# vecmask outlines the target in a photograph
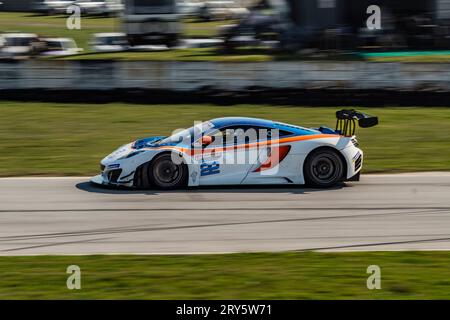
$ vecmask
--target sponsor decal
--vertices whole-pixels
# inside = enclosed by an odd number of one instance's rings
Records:
[[[205,176],[212,175],[220,173],[220,164],[217,162],[214,162],[210,163],[202,163],[200,166],[200,170],[201,176]]]

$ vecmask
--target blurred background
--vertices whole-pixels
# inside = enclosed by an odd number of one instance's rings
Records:
[[[166,252],[182,252],[183,244],[193,245],[188,252],[200,252],[203,244],[222,246],[221,252],[234,252],[239,245],[242,250],[269,250],[272,243],[285,243],[287,248],[301,249],[358,247],[382,250],[395,243],[402,249],[449,249],[449,189],[450,160],[450,0],[103,0],[0,0],[0,178],[1,220],[0,254],[61,252],[65,254],[102,247],[102,241],[121,244],[121,232],[139,232],[128,245],[134,249],[143,244],[146,254],[160,244]],[[305,253],[170,256],[0,257],[0,298],[195,298],[236,299],[331,298],[448,299],[450,253],[436,251],[425,253],[359,253],[331,254]],[[356,132],[365,157],[362,183],[320,192],[299,187],[278,188],[190,190],[171,193],[111,190],[89,187],[86,177],[99,173],[99,161],[117,147],[141,137],[168,135],[178,128],[188,128],[198,121],[227,116],[257,117],[309,127],[335,126],[335,112],[348,106],[379,117],[379,126]],[[67,292],[65,266],[76,263],[86,270],[86,290]],[[383,290],[376,293],[366,289],[367,264],[383,265]],[[182,230],[192,230],[191,243]],[[386,178],[385,173],[408,173]],[[62,232],[68,233],[68,240],[59,237]],[[359,215],[355,228],[353,214]],[[374,177],[366,173],[384,173]],[[168,233],[156,230],[167,227]],[[77,12],[81,18],[77,29]]]
[[[0,7],[0,55],[2,59],[48,58],[65,56],[74,59],[150,59],[219,60],[228,55],[233,55],[235,60],[258,61],[262,60],[319,58],[336,59],[412,59],[426,61],[448,61],[450,46],[450,0],[411,1],[389,0],[216,0],[209,1],[191,0],[79,0],[75,1],[33,0],[2,0]],[[366,22],[373,13],[366,10],[375,3],[381,10],[381,29],[369,30]],[[66,28],[66,18],[76,11],[66,10],[75,6],[79,8],[82,17],[81,30]]]
[[[210,0],[109,0],[99,1],[77,0],[0,0],[0,107],[2,114],[0,132],[4,138],[0,147],[4,166],[0,168],[0,175],[42,174],[59,175],[80,175],[96,173],[98,160],[119,143],[154,134],[170,134],[174,129],[190,127],[193,121],[225,116],[246,116],[267,118],[307,126],[334,125],[334,112],[344,106],[381,108],[365,112],[380,116],[380,127],[358,133],[367,153],[366,172],[395,171],[448,170],[450,150],[449,111],[450,86],[450,0]],[[76,20],[78,13],[81,18],[78,30]]]

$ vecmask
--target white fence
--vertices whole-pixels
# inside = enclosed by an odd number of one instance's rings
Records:
[[[193,91],[205,88],[228,91],[243,91],[256,88],[279,89],[346,89],[416,90],[450,91],[450,64],[383,63],[351,62],[288,62],[242,63],[190,62],[172,62],[132,61],[128,62],[96,61],[31,61],[0,63],[0,90],[16,89],[107,90],[132,88],[183,91]]]

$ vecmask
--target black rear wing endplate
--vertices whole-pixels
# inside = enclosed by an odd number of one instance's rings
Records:
[[[347,136],[352,136],[355,134],[356,126],[356,120],[361,128],[367,128],[375,126],[378,124],[378,117],[369,115],[352,109],[348,110],[344,110],[336,111],[336,116],[337,120],[336,125],[336,132],[342,135]]]

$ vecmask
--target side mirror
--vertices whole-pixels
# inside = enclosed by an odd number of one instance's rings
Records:
[[[208,135],[204,136],[203,136],[201,140],[202,146],[202,147],[206,147],[207,146],[213,142],[213,138],[210,136],[206,136]]]

